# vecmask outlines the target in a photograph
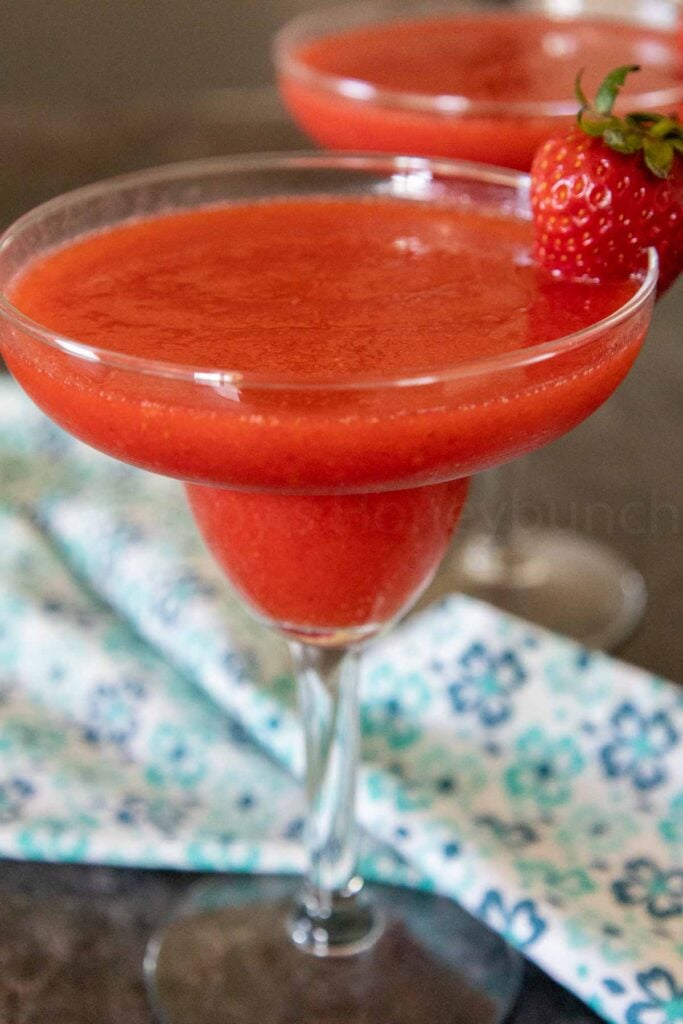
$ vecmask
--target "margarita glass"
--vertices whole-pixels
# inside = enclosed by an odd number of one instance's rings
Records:
[[[17,221],[0,242],[0,347],[15,378],[46,413],[77,437],[119,459],[183,480],[204,539],[254,614],[288,640],[296,669],[306,740],[309,815],[306,833],[309,867],[303,886],[286,880],[232,878],[194,894],[182,914],[152,941],[147,961],[149,990],[159,1016],[172,1024],[409,1021],[419,1012],[433,1022],[475,1019],[485,1024],[503,1019],[518,990],[519,966],[504,944],[449,901],[379,886],[369,893],[357,874],[354,802],[358,742],[357,671],[361,648],[405,611],[428,582],[445,548],[464,499],[467,476],[551,440],[576,425],[610,395],[636,358],[651,317],[658,272],[654,252],[641,280],[603,286],[559,286],[540,276],[527,256],[531,242],[527,179],[516,172],[420,158],[280,155],[218,160],[162,168],[104,182],[55,199]],[[489,318],[491,293],[500,301],[521,276],[538,292],[537,316],[523,321],[526,343],[511,344],[508,320],[487,353],[457,359],[440,351],[481,349],[476,306],[465,295],[477,286]],[[162,297],[146,326],[131,321],[118,347],[105,347],[46,325],[65,315],[78,323],[79,307],[102,292],[116,327]],[[226,338],[243,314],[238,352],[254,337],[255,367],[221,364],[220,348],[202,338],[216,317]],[[556,315],[563,323],[592,296],[596,318],[568,334],[541,335]],[[205,358],[191,362],[148,355],[182,350],[190,334]],[[492,261],[506,244],[510,254],[507,276]],[[211,289],[216,276],[228,286],[227,307]],[[349,369],[365,359],[364,337],[375,368]],[[179,287],[173,252],[181,254],[183,288]],[[134,287],[120,276],[122,264],[133,268]],[[454,284],[455,263],[470,275]],[[165,314],[180,310],[175,332]],[[436,313],[443,337],[432,343]],[[101,308],[97,330],[111,327]],[[123,312],[128,287],[135,299]]]
[[[574,121],[578,109],[573,87],[578,70],[585,69],[583,88],[591,95],[609,69],[624,64],[639,64],[640,73],[629,80],[619,100],[623,109],[676,110],[683,106],[683,80],[675,35],[679,9],[676,0],[648,5],[636,0],[615,4],[610,0],[513,0],[506,4],[458,0],[363,0],[298,16],[276,34],[274,56],[281,93],[296,122],[325,148],[401,152],[452,157],[527,170],[540,143]]]
[[[641,65],[640,73],[630,78],[619,101],[622,109],[683,109],[683,72],[674,34],[679,11],[675,0],[650,5],[631,0],[616,4],[611,0],[517,0],[506,4],[411,0],[372,0],[304,14],[287,24],[275,38],[274,55],[281,94],[294,119],[316,142],[331,149],[403,152],[478,161],[527,170],[540,143],[572,124],[577,108],[573,87],[577,72],[585,67],[584,85],[589,95],[610,68],[629,63]],[[527,501],[526,462],[516,462],[513,467],[480,478],[473,526],[457,542],[429,596],[436,597],[446,589],[471,593],[525,618],[572,636],[591,647],[614,648],[631,632],[645,610],[646,592],[642,576],[608,545],[565,528],[523,528],[515,514]]]

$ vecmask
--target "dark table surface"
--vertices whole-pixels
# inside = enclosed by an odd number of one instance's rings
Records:
[[[629,379],[595,416],[567,437],[532,457],[532,500],[546,518],[558,520],[558,510],[568,510],[596,536],[618,547],[645,576],[650,597],[643,625],[619,653],[627,660],[679,682],[683,676],[683,401],[683,288],[680,284],[659,304],[647,345]],[[4,862],[0,870],[0,1024],[150,1024],[140,968],[146,940],[192,880],[188,874]],[[214,93],[171,104],[153,103],[122,111],[12,109],[0,109],[0,177],[5,185],[0,204],[2,224],[48,196],[97,177],[173,160],[220,153],[308,147],[303,139],[284,121],[269,91],[240,93]],[[513,1020],[515,1024],[586,1024],[597,1017],[530,966]],[[581,515],[599,506],[607,511],[602,515]]]

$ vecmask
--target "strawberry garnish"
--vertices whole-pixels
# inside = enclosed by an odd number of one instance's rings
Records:
[[[594,104],[588,102],[578,77],[575,90],[579,104],[578,125],[563,135],[546,141],[538,150],[531,169],[531,196],[536,232],[536,255],[539,263],[557,277],[574,280],[603,280],[625,277],[643,270],[645,249],[653,245],[658,251],[660,264],[659,293],[665,290],[683,269],[683,126],[676,115],[637,111],[618,118],[613,112],[614,103],[629,73],[639,70],[637,66],[624,66],[610,73],[600,86]]]

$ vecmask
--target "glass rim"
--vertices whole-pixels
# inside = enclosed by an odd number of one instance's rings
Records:
[[[363,12],[376,12],[376,18],[359,24],[366,26],[386,20],[386,15],[400,8],[418,17],[450,13],[455,15],[471,13],[490,18],[502,13],[512,17],[527,10],[538,10],[559,23],[584,17],[581,11],[564,15],[548,6],[547,0],[526,0],[524,8],[483,7],[466,0],[451,2],[444,0],[389,0],[352,0],[345,3],[298,15],[286,22],[274,36],[272,48],[274,63],[279,73],[289,76],[304,84],[352,102],[365,103],[386,108],[443,117],[474,116],[505,118],[532,117],[569,117],[577,114],[577,102],[574,96],[559,100],[517,101],[472,99],[465,94],[448,93],[436,94],[379,87],[366,80],[317,70],[295,56],[294,48],[301,40],[301,34],[317,26],[323,27],[330,18],[342,18]],[[635,108],[653,109],[672,106],[683,100],[683,81],[669,87],[631,95],[628,102]],[[647,25],[646,19],[630,17],[622,12],[608,20]],[[356,28],[353,24],[320,31],[319,37]],[[664,0],[670,4],[672,11],[676,11],[676,0]]]
[[[0,318],[51,348],[88,363],[145,375],[186,381],[198,385],[244,390],[351,391],[434,385],[537,364],[577,348],[636,315],[655,291],[658,278],[658,258],[655,248],[647,249],[647,268],[635,293],[613,313],[579,330],[543,343],[467,361],[427,373],[355,374],[302,379],[287,373],[267,373],[189,365],[127,354],[77,341],[39,323],[14,306],[3,287],[0,291]],[[460,160],[366,153],[283,152],[232,156],[180,162],[113,177],[61,194],[23,214],[0,235],[0,255],[27,230],[39,223],[42,219],[84,201],[104,195],[132,190],[141,185],[189,179],[195,176],[270,169],[293,170],[337,170],[364,171],[390,175],[417,173],[424,184],[426,173],[432,181],[461,179],[511,188],[517,195],[528,196],[529,174]],[[127,218],[113,224],[126,223]]]

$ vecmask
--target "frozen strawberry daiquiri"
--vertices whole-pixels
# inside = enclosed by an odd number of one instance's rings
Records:
[[[582,357],[581,372],[558,376],[552,363],[527,370],[528,381],[492,374],[458,397],[456,383],[395,392],[380,381],[451,375],[460,366],[541,346],[607,317],[634,295],[632,280],[603,287],[559,285],[539,275],[530,258],[532,242],[529,220],[497,210],[379,196],[355,198],[295,198],[170,214],[93,234],[36,262],[16,281],[11,298],[21,311],[56,333],[107,351],[204,369],[209,376],[224,369],[283,381],[279,396],[252,394],[245,403],[222,400],[211,386],[164,402],[146,395],[146,378],[130,374],[119,382],[115,394],[81,384],[79,365],[60,356],[56,367],[31,345],[6,353],[17,378],[52,416],[83,439],[128,461],[188,480],[191,504],[209,546],[242,593],[266,619],[304,631],[376,627],[397,615],[426,582],[443,555],[465,494],[463,476],[556,436],[593,411],[624,375],[641,339]],[[380,388],[352,386],[379,377]],[[348,394],[333,386],[349,380]]]
[[[598,285],[557,283],[534,266],[526,179],[512,172],[408,159],[310,156],[242,158],[147,172],[72,193],[35,210],[9,230],[0,249],[1,349],[16,379],[52,418],[78,437],[121,460],[185,480],[196,520],[210,548],[249,606],[289,638],[298,673],[307,732],[310,864],[303,896],[289,917],[279,904],[247,912],[242,882],[221,882],[222,910],[182,919],[154,943],[152,990],[170,1021],[219,1021],[219,1008],[239,1000],[244,1020],[262,1020],[262,983],[246,994],[240,970],[206,973],[206,942],[216,943],[217,913],[228,956],[261,957],[282,1011],[295,1004],[297,1020],[321,1019],[320,993],[332,993],[349,1021],[381,1019],[391,927],[383,932],[383,917],[425,912],[423,902],[380,888],[373,904],[356,878],[353,809],[356,750],[355,674],[358,644],[405,610],[433,573],[457,519],[469,475],[551,440],[583,419],[612,392],[635,359],[651,317],[657,260],[639,278]],[[428,972],[423,996],[429,1019],[439,1022],[454,999],[467,1000],[481,1022],[499,1021],[518,984],[505,947],[483,932],[469,968],[457,963],[453,938],[464,926],[460,910],[451,904],[439,911],[439,968]],[[349,958],[351,976],[339,968],[340,956]],[[253,899],[266,891],[253,882]]]
[[[590,69],[585,82],[590,94],[610,68],[629,63],[642,67],[640,78],[631,83],[623,100],[629,109],[675,109],[683,106],[683,72],[675,36],[676,4],[670,0],[646,16],[644,5],[631,2],[615,4],[612,12],[595,0],[572,5],[569,13],[557,13],[537,2],[515,3],[500,7],[459,3],[386,2],[360,3],[300,16],[282,30],[276,41],[275,54],[281,93],[296,122],[326,148],[441,155],[528,170],[537,147],[575,114],[574,82],[579,69]]]

